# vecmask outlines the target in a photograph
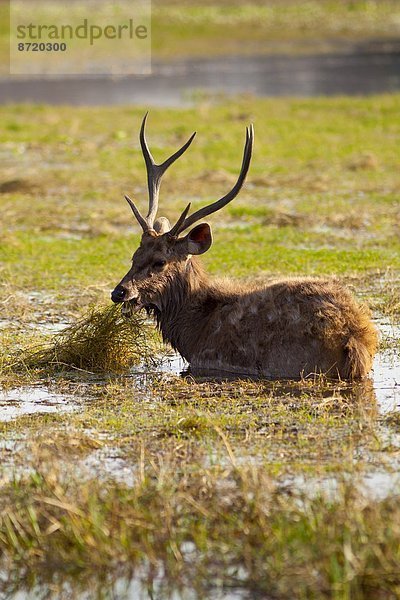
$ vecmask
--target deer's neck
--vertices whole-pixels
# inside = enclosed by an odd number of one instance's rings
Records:
[[[223,301],[221,290],[211,283],[201,265],[193,256],[187,262],[185,266],[173,277],[160,295],[159,302],[159,307],[156,311],[157,322],[165,342],[167,342],[185,358],[189,361],[191,360],[200,334],[215,310]]]

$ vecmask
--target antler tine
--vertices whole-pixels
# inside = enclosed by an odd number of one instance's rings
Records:
[[[148,229],[148,225],[146,221],[142,216],[137,208],[131,199],[126,195],[125,194],[125,198],[131,208],[133,213],[141,226],[145,233]]]
[[[252,124],[248,127],[246,127],[246,138],[241,169],[236,183],[229,193],[217,201],[207,206],[200,209],[184,220],[182,218],[187,211],[187,208],[172,229],[170,233],[173,231],[173,235],[177,235],[189,227],[194,223],[199,220],[221,209],[236,197],[242,187],[247,175],[249,168],[252,154],[254,139],[254,129]]]
[[[143,118],[140,133],[140,142],[146,166],[148,182],[149,198],[149,207],[147,215],[145,219],[148,229],[152,229],[158,208],[158,199],[161,180],[162,176],[169,166],[174,162],[185,152],[192,142],[197,132],[194,132],[187,142],[178,150],[161,164],[156,164],[149,149],[145,134],[145,128],[148,115],[148,111]]]
[[[184,210],[176,223],[169,232],[168,232],[170,236],[177,236],[183,223],[190,209],[191,205],[191,203],[189,203]]]

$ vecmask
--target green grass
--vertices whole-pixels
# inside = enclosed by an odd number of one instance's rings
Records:
[[[398,203],[399,177],[397,155],[400,98],[396,95],[365,99],[265,100],[246,99],[201,106],[200,120],[195,109],[151,111],[148,135],[156,157],[166,156],[196,128],[200,133],[188,153],[166,177],[162,187],[160,211],[173,221],[190,199],[194,208],[226,192],[233,183],[240,164],[245,123],[253,121],[256,129],[256,146],[248,183],[238,199],[222,213],[210,218],[215,230],[215,244],[204,260],[212,273],[244,277],[283,274],[358,275],[364,280],[366,272],[380,276],[388,270],[399,271]],[[137,240],[137,229],[122,195],[130,192],[144,211],[146,203],[145,178],[136,136],[143,109],[82,108],[76,109],[17,106],[6,108],[0,130],[0,139],[4,144],[4,178],[0,204],[3,225],[0,250],[3,284],[17,290],[37,288],[73,301],[77,289],[86,291],[88,299],[104,290],[103,298],[126,271]]]
[[[394,0],[377,2],[366,0],[357,1],[309,0],[301,3],[290,0],[282,2],[277,0],[245,2],[241,1],[205,2],[172,2],[168,0],[159,0],[153,3],[152,20],[152,50],[155,58],[233,54],[290,53],[324,52],[341,49],[346,42],[352,44],[373,38],[391,39],[399,35],[399,4]]]
[[[107,365],[96,374],[49,365],[32,370],[26,357],[45,342],[55,342],[48,326],[79,321],[93,304],[109,302],[109,293],[129,267],[130,257],[138,242],[138,230],[122,194],[130,193],[143,211],[146,206],[145,174],[137,135],[144,108],[76,108],[19,105],[4,107],[0,127],[3,174],[0,183],[0,379],[2,388],[21,386],[21,400],[28,386],[44,386],[51,392],[70,395],[76,408],[72,413],[33,414],[0,424],[0,455],[4,477],[0,489],[0,567],[8,574],[3,592],[37,585],[57,597],[73,578],[76,593],[97,584],[102,598],[119,575],[129,579],[133,574],[151,588],[165,585],[159,597],[168,597],[168,590],[193,588],[200,599],[208,596],[211,579],[226,591],[234,587],[271,598],[395,598],[400,584],[398,573],[398,508],[394,494],[398,460],[398,417],[380,415],[371,381],[358,386],[332,385],[321,379],[293,383],[265,382],[202,382],[148,373],[138,377],[113,372]],[[337,275],[373,308],[376,319],[385,315],[395,326],[400,316],[400,271],[398,138],[400,133],[400,95],[359,98],[257,100],[249,97],[215,102],[204,100],[191,109],[152,109],[148,124],[148,139],[157,161],[168,155],[197,128],[199,134],[190,150],[166,176],[161,189],[160,212],[173,220],[190,200],[194,210],[225,193],[233,185],[240,165],[245,124],[254,121],[256,133],[254,158],[246,186],[231,205],[211,219],[215,243],[203,260],[212,275],[261,281],[283,275]],[[377,474],[394,477],[391,492],[385,501],[362,496],[362,481]],[[337,495],[318,494],[318,482],[332,478],[340,483]],[[397,361],[398,339],[386,334],[381,347]],[[305,480],[305,493],[299,492],[298,479]],[[158,567],[165,575],[154,583]]]
[[[218,2],[208,0],[204,2],[167,0],[155,0],[152,5],[152,55],[154,59],[177,59],[192,56],[203,56],[274,53],[299,53],[341,51],[346,44],[351,46],[374,39],[392,40],[398,38],[400,9],[397,0],[341,0],[310,0],[300,3],[293,0],[280,1],[276,0],[244,2],[239,0]],[[7,2],[0,1],[0,55],[3,73],[8,73],[8,13]]]

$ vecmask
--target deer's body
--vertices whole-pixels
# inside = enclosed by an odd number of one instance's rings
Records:
[[[347,379],[363,378],[369,373],[377,344],[377,335],[367,308],[358,305],[350,293],[335,280],[311,279],[293,279],[271,282],[263,286],[256,287],[237,285],[228,281],[218,283],[209,280],[195,255],[204,253],[212,244],[210,227],[205,223],[199,225],[182,238],[178,238],[179,233],[201,217],[220,208],[236,196],[244,180],[251,156],[252,130],[248,134],[241,173],[234,189],[222,199],[188,217],[188,207],[172,229],[165,218],[154,222],[155,208],[151,201],[147,221],[143,218],[129,199],[131,206],[143,229],[141,244],[133,256],[132,267],[113,292],[112,297],[115,302],[128,302],[137,309],[144,308],[154,313],[163,336],[190,364],[193,370],[219,370],[248,375],[258,375],[274,378],[297,378],[316,373]],[[157,167],[153,161],[144,138],[144,120],[141,133],[141,141],[148,169],[150,197],[158,195],[158,188],[152,179],[152,169],[158,173],[157,185],[163,171],[183,150]]]
[[[370,321],[368,310],[357,305],[350,293],[334,280],[310,279],[292,279],[273,282],[261,287],[235,285],[230,281],[210,282],[196,258],[190,258],[182,268],[160,285],[151,286],[151,302],[147,307],[154,312],[164,339],[190,363],[193,371],[212,370],[274,378],[296,378],[314,373],[324,373],[329,376],[350,379],[363,377],[369,372],[376,347],[376,332]]]

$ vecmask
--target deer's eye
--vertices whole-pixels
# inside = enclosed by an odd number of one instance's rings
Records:
[[[165,266],[166,262],[166,260],[158,260],[153,263],[153,268],[161,268]]]

